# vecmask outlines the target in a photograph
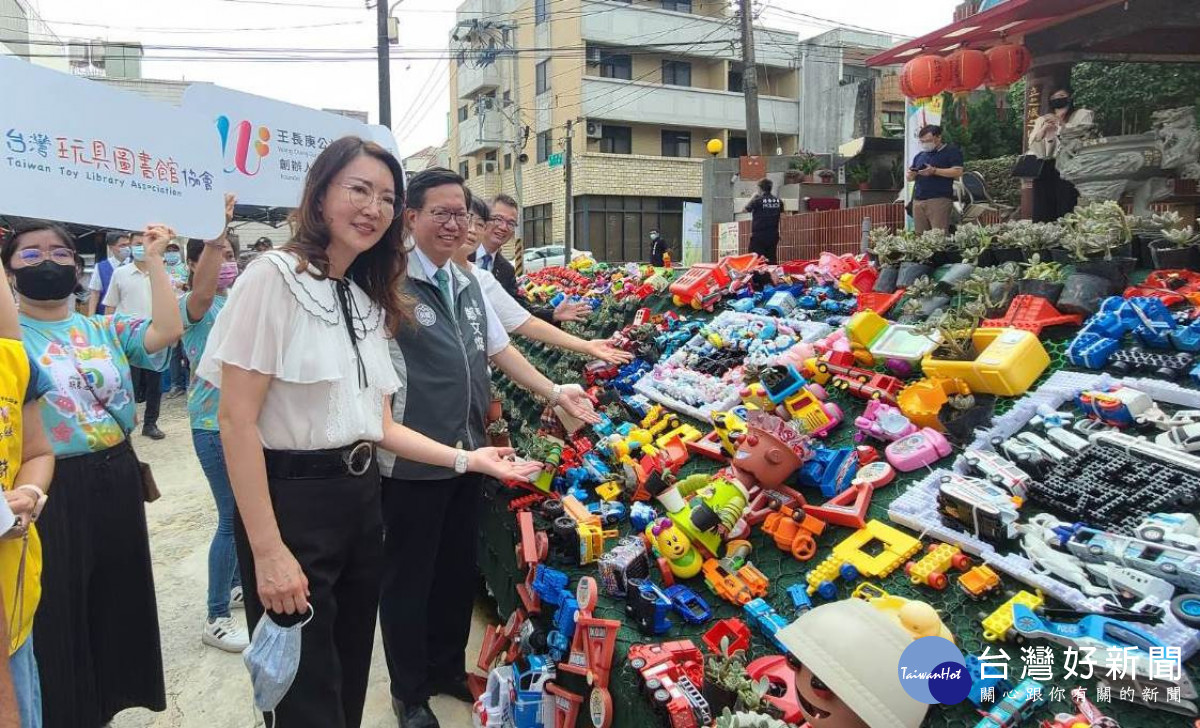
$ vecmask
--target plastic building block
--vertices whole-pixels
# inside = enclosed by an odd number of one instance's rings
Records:
[[[1083,331],[1076,335],[1068,347],[1066,354],[1068,361],[1074,366],[1092,369],[1102,369],[1113,355],[1120,347],[1120,341],[1088,331]]]
[[[1106,365],[1109,370],[1122,375],[1129,375],[1142,372],[1171,381],[1182,377],[1195,366],[1196,361],[1194,355],[1183,352],[1153,352],[1137,347],[1131,347],[1113,352]]]
[[[973,728],[1015,728],[1030,720],[1035,712],[1046,702],[1043,685],[1031,679],[1024,679],[1004,699],[994,705]]]
[[[959,588],[969,597],[973,599],[981,599],[1000,588],[1000,580],[995,571],[986,565],[976,565],[965,573],[959,576],[957,580]]]
[[[702,637],[703,642],[713,654],[718,655],[722,654],[721,645],[722,640],[728,640],[727,649],[729,655],[748,650],[750,643],[750,630],[743,621],[737,618],[726,618],[715,623]]]
[[[921,548],[920,541],[881,521],[873,520],[867,523],[865,528],[853,534],[834,547],[833,555],[854,566],[861,576],[872,578],[884,578],[898,568]],[[882,547],[878,554],[872,555],[865,550],[868,545],[873,546],[877,543]]]
[[[928,355],[922,362],[922,368],[927,377],[960,378],[969,386],[972,392],[1008,396],[1022,395],[1050,364],[1049,356],[1034,333],[1017,329],[998,329],[978,328],[973,335],[973,343],[978,354],[973,361],[960,361],[940,360]]]
[[[1029,331],[1037,335],[1045,328],[1061,325],[1069,325],[1078,326],[1082,324],[1082,316],[1078,314],[1065,314],[1058,311],[1051,302],[1042,297],[1030,295],[1018,295],[1013,299],[1004,317],[983,320],[981,325],[990,328],[1015,328]]]
[[[744,605],[743,609],[747,622],[752,626],[756,627],[782,652],[787,652],[788,648],[778,638],[778,632],[788,625],[788,621],[778,614],[775,609],[762,598],[757,598]]]
[[[970,565],[970,561],[957,545],[943,544],[931,545],[927,553],[919,561],[906,563],[905,571],[914,585],[925,585],[940,591],[946,588],[948,581],[945,573],[953,568],[963,572]]]
[[[709,620],[712,615],[711,609],[707,603],[689,587],[677,584],[666,589],[665,593],[671,602],[672,608],[684,621],[690,624],[700,624]]]
[[[1014,607],[1020,604],[1033,610],[1043,606],[1044,598],[1039,591],[1036,595],[1022,589],[980,622],[983,628],[983,639],[989,642],[1006,641],[1015,636],[1016,632],[1014,628]]]

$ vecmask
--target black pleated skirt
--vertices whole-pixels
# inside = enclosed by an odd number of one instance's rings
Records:
[[[123,709],[139,707],[162,712],[166,706],[161,645],[143,494],[137,460],[127,442],[104,451],[57,461],[49,499],[38,523],[43,549],[42,597],[34,622],[34,647],[40,671],[45,728],[100,728]]]

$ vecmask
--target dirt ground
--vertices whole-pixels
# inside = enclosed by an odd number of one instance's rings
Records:
[[[207,554],[216,519],[214,502],[194,452],[183,399],[164,399],[160,427],[168,436],[158,443],[135,434],[135,445],[140,457],[152,464],[163,497],[147,507],[166,678],[167,710],[161,713],[137,710],[124,711],[111,723],[116,728],[249,728],[263,722],[254,713],[250,683],[240,655],[223,652],[201,644],[200,633],[206,614]],[[394,728],[397,724],[391,708],[387,671],[378,630],[363,728]],[[443,728],[466,728],[471,725],[469,706],[440,696],[430,702]],[[467,655],[477,655],[485,618],[477,607]]]

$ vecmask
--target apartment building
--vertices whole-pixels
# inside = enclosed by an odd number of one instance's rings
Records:
[[[566,194],[563,161],[568,120],[572,122],[573,242],[603,261],[647,260],[649,231],[657,229],[677,246],[681,238],[683,202],[702,198],[702,164],[709,139],[721,139],[725,156],[738,157],[746,152],[739,21],[725,0],[468,0],[459,6],[450,72],[449,149],[452,167],[465,176],[474,193],[490,196],[503,191],[521,201],[525,247],[562,243],[565,239]],[[788,31],[755,30],[763,146],[766,153],[796,151],[800,126],[797,35]]]
[[[0,0],[0,55],[16,56],[33,64],[62,71],[67,70],[68,65],[66,55],[58,37],[40,15],[37,3],[30,0]]]

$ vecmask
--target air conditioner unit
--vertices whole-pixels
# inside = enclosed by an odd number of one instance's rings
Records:
[[[598,48],[589,48],[587,51],[587,63],[593,65],[599,65],[602,61],[602,51]]]
[[[603,123],[588,120],[586,124],[586,134],[588,139],[599,139],[603,138]]]
[[[483,173],[486,174],[495,173],[499,171],[499,167],[497,161],[488,160],[483,162]]]

